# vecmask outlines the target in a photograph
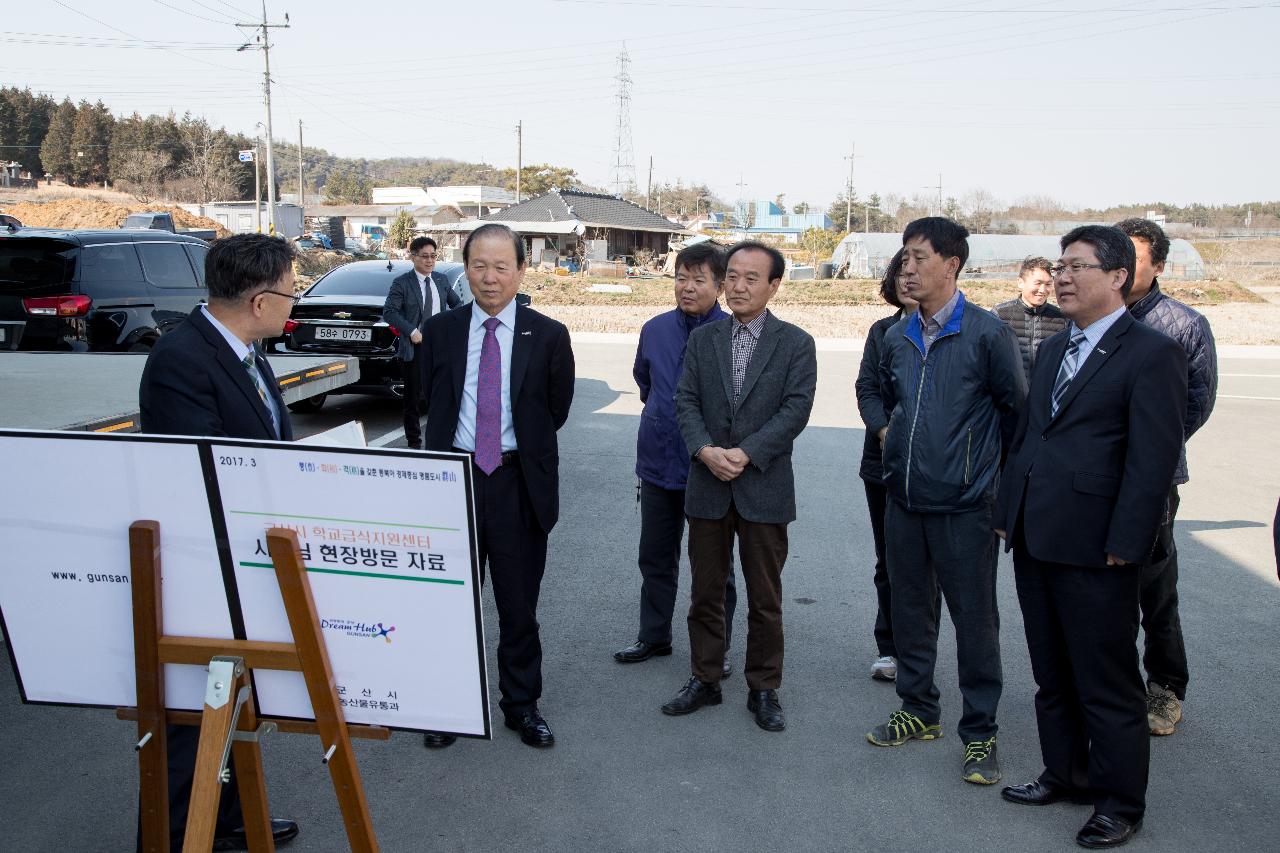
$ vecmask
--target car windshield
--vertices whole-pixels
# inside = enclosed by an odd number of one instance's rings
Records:
[[[305,296],[386,296],[395,277],[407,271],[403,268],[394,268],[389,271],[385,263],[360,264],[356,263],[337,268],[318,281],[306,292]]]
[[[73,278],[76,249],[75,245],[52,239],[29,238],[25,239],[0,239],[0,291],[15,292],[39,289],[53,285],[61,285]]]

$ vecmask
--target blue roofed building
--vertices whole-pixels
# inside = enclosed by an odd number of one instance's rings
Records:
[[[703,227],[709,230],[732,232],[737,238],[748,238],[761,235],[776,235],[789,242],[798,242],[801,234],[812,228],[827,229],[834,223],[825,212],[811,212],[803,214],[788,213],[785,208],[770,200],[757,200],[753,202],[740,201],[733,212],[709,214]]]

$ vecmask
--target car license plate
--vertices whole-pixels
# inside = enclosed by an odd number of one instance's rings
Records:
[[[370,342],[372,338],[372,330],[367,328],[317,326],[315,334],[316,341],[351,341]]]
[[[7,340],[7,330],[4,326],[0,326],[0,343],[5,343]]]

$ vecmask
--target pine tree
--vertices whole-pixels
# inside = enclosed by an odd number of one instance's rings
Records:
[[[83,185],[101,183],[107,180],[110,143],[115,120],[102,101],[92,105],[82,101],[77,110],[72,132],[70,148],[71,152],[70,173],[75,184]]]
[[[71,140],[77,112],[75,105],[67,98],[54,111],[40,148],[40,156],[45,172],[64,178],[69,178],[71,166]]]

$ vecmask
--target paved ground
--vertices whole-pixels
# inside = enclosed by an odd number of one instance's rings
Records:
[[[552,751],[534,751],[500,728],[493,742],[471,741],[429,754],[413,734],[395,734],[389,743],[357,743],[357,752],[382,846],[387,851],[520,849],[532,851],[729,850],[1067,850],[1088,809],[1065,805],[1036,809],[1013,806],[959,778],[961,747],[953,731],[959,705],[951,630],[943,629],[938,671],[947,737],[894,750],[871,748],[861,735],[896,706],[893,688],[866,677],[874,653],[870,531],[856,466],[863,436],[851,399],[857,349],[834,341],[821,349],[819,403],[797,449],[800,519],[791,527],[791,555],[784,577],[788,667],[781,695],[790,723],[782,735],[757,730],[745,708],[741,641],[734,647],[725,704],[684,718],[667,718],[657,711],[688,675],[687,635],[677,618],[674,656],[624,668],[611,661],[610,652],[634,638],[638,592],[634,446],[639,405],[629,373],[633,341],[583,335],[575,346],[580,372],[573,414],[562,434],[562,520],[553,535],[541,609],[547,691],[542,706],[560,741]],[[1184,492],[1178,535],[1182,565],[1182,612],[1193,674],[1186,720],[1174,737],[1153,741],[1149,813],[1134,850],[1275,850],[1280,818],[1275,782],[1274,698],[1280,690],[1276,620],[1280,599],[1269,529],[1280,487],[1280,458],[1274,433],[1280,418],[1280,361],[1271,350],[1224,350],[1221,396],[1215,416],[1189,447],[1194,480]],[[0,784],[5,850],[131,850],[136,790],[132,727],[105,711],[22,706],[0,655]],[[317,738],[279,735],[265,745],[273,814],[297,818],[304,828],[291,851],[338,851],[346,848]],[[1040,771],[1030,672],[1008,560],[1000,566],[1004,691],[999,744],[1007,779],[1025,781]],[[396,429],[396,403],[343,396],[298,424],[304,433],[353,417],[364,418],[371,439]],[[491,656],[497,620],[485,599]],[[745,638],[745,605],[735,631]]]

